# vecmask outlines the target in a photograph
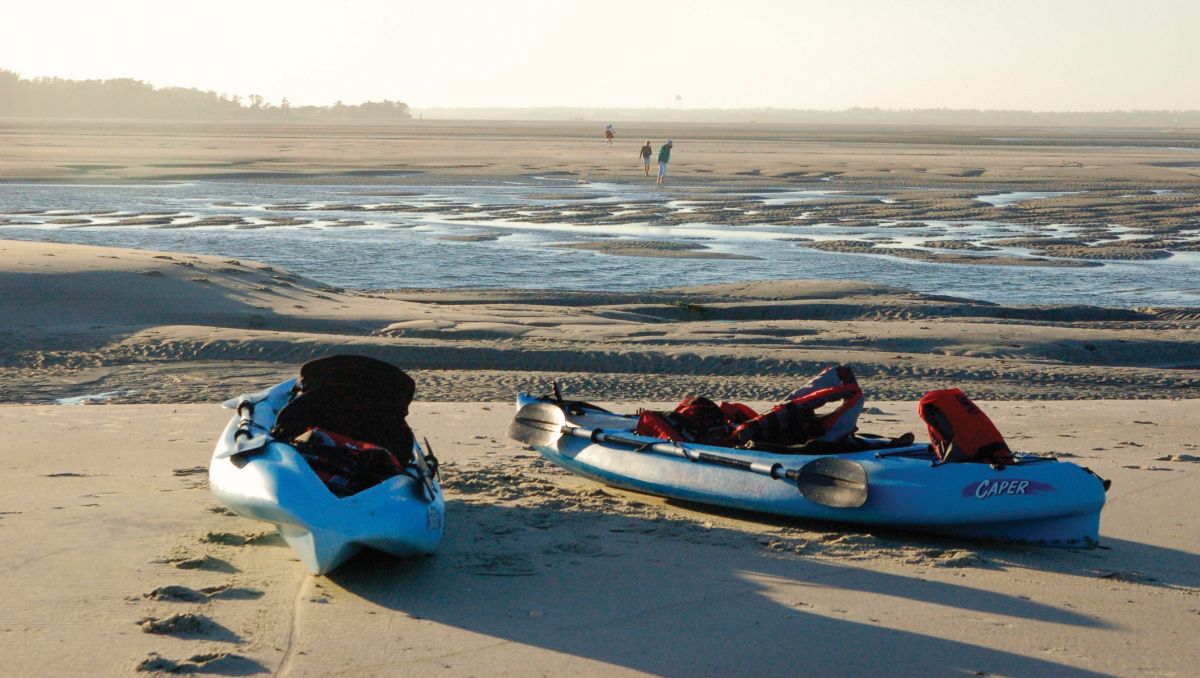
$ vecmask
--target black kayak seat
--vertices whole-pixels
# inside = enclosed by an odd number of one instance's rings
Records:
[[[301,366],[298,386],[301,392],[313,390],[326,384],[354,384],[377,392],[377,398],[400,403],[405,416],[415,393],[415,384],[412,378],[399,368],[387,362],[360,355],[335,355],[312,360]]]
[[[405,421],[416,385],[410,377],[394,365],[363,356],[351,355],[337,355],[314,360],[302,366],[296,396],[279,411],[271,433],[277,440],[290,441],[314,426],[355,439],[387,448],[404,464],[412,462],[413,432]]]

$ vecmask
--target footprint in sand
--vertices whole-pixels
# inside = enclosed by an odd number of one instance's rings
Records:
[[[143,594],[143,597],[153,600],[173,602],[200,602],[208,599],[208,594],[202,592],[185,586],[173,585],[159,587],[148,593]],[[212,589],[222,590],[226,587],[209,587]]]
[[[202,543],[206,543],[233,546],[240,546],[260,544],[277,534],[274,532],[258,532],[244,535],[230,532],[209,532],[198,540]]]
[[[144,633],[167,635],[184,638],[202,638],[224,642],[236,643],[241,641],[240,637],[232,631],[204,615],[189,612],[173,614],[162,619],[151,616],[145,617],[135,622]]]
[[[1174,454],[1156,458],[1155,461],[1180,462],[1189,462],[1193,463],[1200,462],[1200,456],[1181,454]]]
[[[224,600],[256,600],[266,595],[263,591],[256,589],[245,587],[222,586],[218,587],[208,587],[200,589],[200,592],[213,591],[207,594],[211,599]]]
[[[949,568],[982,567],[986,565],[987,561],[977,554],[966,550],[951,550],[940,554],[933,559],[932,563],[934,567]]]
[[[522,556],[518,554],[477,554],[471,558],[465,569],[470,573],[481,576],[511,577],[516,576],[532,576],[537,574],[537,569]]]
[[[542,552],[547,555],[564,555],[594,557],[617,555],[608,553],[600,546],[597,544],[585,542],[564,542],[549,545],[543,548]]]
[[[657,532],[661,529],[660,525],[654,525],[630,524],[628,525],[620,525],[608,528],[608,532],[621,533],[644,534],[649,534]]]
[[[179,674],[199,673],[231,676],[240,675],[251,675],[270,672],[266,666],[254,660],[235,654],[223,652],[206,653],[194,655],[183,661],[175,661],[162,656],[152,651],[147,657],[134,665],[134,672],[145,672]]]
[[[230,573],[234,573],[239,570],[227,561],[208,555],[200,557],[182,556],[171,556],[150,561],[155,564],[169,564],[178,569],[192,569]]]
[[[171,585],[159,587],[148,593],[143,594],[143,598],[159,601],[192,603],[203,602],[213,599],[228,600],[252,600],[260,598],[265,594],[261,591],[256,589],[241,587],[236,587],[226,584],[195,589],[178,585]]]
[[[809,547],[809,542],[777,539],[768,539],[761,542],[764,547],[776,553],[785,553],[790,552],[799,555],[804,553]]]

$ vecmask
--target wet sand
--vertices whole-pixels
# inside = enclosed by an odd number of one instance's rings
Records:
[[[412,196],[405,186],[535,179],[562,186],[539,196],[545,200],[578,198],[571,186],[610,182],[645,183],[636,151],[644,139],[674,138],[678,142],[667,185],[655,190],[688,208],[653,200],[616,210],[605,204],[571,204],[571,223],[598,225],[637,223],[666,226],[700,222],[726,226],[835,224],[843,229],[861,225],[929,226],[929,232],[960,252],[894,247],[864,241],[796,243],[833,251],[985,265],[1095,266],[1100,262],[1164,259],[1200,248],[1200,133],[1193,130],[965,128],[917,127],[706,125],[630,125],[610,147],[589,123],[417,122],[380,126],[345,124],[176,124],[0,120],[0,185],[24,182],[117,183],[207,181],[377,185],[371,204],[269,205],[268,210],[304,211],[306,215],[249,220],[244,217],[172,213],[53,210],[52,216],[23,214],[18,196],[0,220],[11,225],[45,221],[69,228],[112,225],[176,228],[221,225],[243,228],[297,226],[323,219],[329,211],[420,214],[430,209],[387,200]],[[1069,237],[1022,244],[992,237],[968,246],[1030,248],[1023,257],[979,251],[963,254],[956,224],[1000,221],[1053,234],[1063,224],[1071,229]],[[479,205],[439,207],[439,215],[452,219],[477,215],[535,223],[562,222],[562,205]],[[693,253],[598,243],[595,250],[625,256],[701,256]],[[790,192],[826,193],[799,201],[786,198]],[[469,241],[493,236],[468,234],[449,237]],[[1028,191],[1041,199],[1012,200]]]
[[[509,400],[517,390],[547,390],[556,379],[575,396],[592,399],[672,400],[697,391],[713,397],[767,400],[782,398],[799,382],[828,364],[851,362],[878,398],[917,398],[928,389],[955,385],[982,399],[1189,398],[1200,392],[1200,309],[1004,306],[863,283],[819,281],[760,282],[625,293],[555,291],[356,291],[339,289],[251,260],[47,243],[0,240],[0,402],[33,403],[105,393],[111,403],[212,402],[280,380],[305,360],[336,352],[356,352],[388,360],[412,372],[426,400]]]
[[[637,257],[659,257],[705,259],[739,259],[748,260],[759,259],[758,257],[711,251],[707,246],[697,243],[675,243],[663,241],[628,240],[618,241],[597,241],[556,245],[563,248],[589,250],[611,255]]]
[[[194,179],[403,183],[444,179],[498,178],[535,174],[590,180],[644,179],[638,149],[647,138],[658,144],[669,137],[677,143],[667,180],[691,186],[720,182],[729,186],[763,184],[784,186],[824,180],[895,187],[986,186],[1004,190],[1070,191],[1080,188],[1165,189],[1196,187],[1200,180],[1200,132],[1194,130],[944,127],[635,124],[623,125],[614,144],[603,143],[602,123],[408,121],[394,125],[332,124],[168,124],[91,121],[40,121],[0,120],[0,175],[8,180],[130,181]]]

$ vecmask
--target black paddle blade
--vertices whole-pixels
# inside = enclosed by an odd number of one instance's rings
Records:
[[[836,508],[855,508],[864,505],[868,496],[867,474],[865,468],[859,463],[834,457],[822,457],[803,465],[796,477],[796,484],[805,498],[815,503]]]
[[[561,438],[567,417],[559,406],[548,403],[532,403],[521,407],[508,428],[508,436],[516,441],[533,446],[549,446]]]

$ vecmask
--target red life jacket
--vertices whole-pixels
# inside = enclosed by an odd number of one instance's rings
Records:
[[[290,441],[316,474],[336,496],[343,497],[362,491],[404,471],[404,465],[391,451],[375,444],[358,440],[318,427],[309,427],[304,433]]]
[[[864,401],[864,395],[848,365],[839,365],[826,368],[804,386],[792,393],[788,400],[761,416],[745,404],[722,402],[719,406],[706,398],[688,397],[672,412],[642,411],[635,433],[675,441],[695,442],[725,446],[741,446],[753,441],[787,446],[803,444],[812,440],[838,442],[850,436],[857,429],[856,421]],[[842,402],[833,412],[819,416],[815,410],[835,401]]]
[[[960,389],[945,389],[927,392],[919,402],[918,414],[927,425],[933,447],[940,460],[946,462],[1013,463],[1014,457],[1003,437],[989,418]]]

